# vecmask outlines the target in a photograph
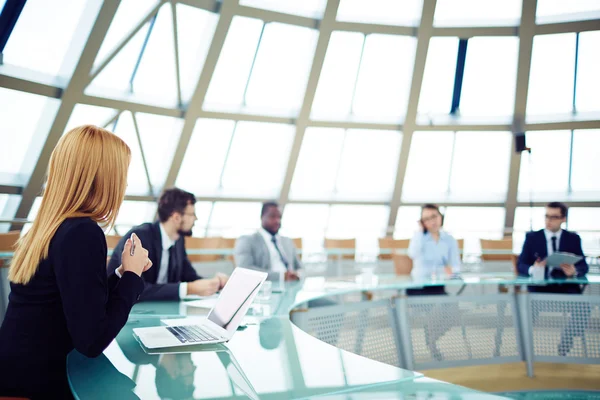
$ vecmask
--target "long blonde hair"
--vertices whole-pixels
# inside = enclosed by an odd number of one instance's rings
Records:
[[[13,283],[27,284],[36,273],[39,263],[48,257],[50,242],[61,224],[68,218],[79,217],[89,217],[104,228],[111,227],[114,223],[124,196],[127,184],[127,173],[131,155],[131,151],[124,141],[107,130],[91,125],[85,125],[73,129],[63,136],[53,151],[49,163],[47,180],[40,208],[31,228],[17,243],[9,272],[9,278]]]

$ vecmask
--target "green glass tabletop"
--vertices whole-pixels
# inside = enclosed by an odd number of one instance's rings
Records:
[[[68,371],[71,387],[79,398],[138,398],[146,399],[169,398],[209,398],[214,399],[253,398],[296,399],[328,394],[350,392],[374,386],[410,381],[422,375],[362,357],[326,344],[296,328],[289,320],[282,318],[263,319],[256,325],[249,325],[244,330],[238,331],[226,345],[200,345],[152,351],[144,348],[134,337],[132,328],[161,325],[159,318],[132,318],[103,354],[95,359],[89,359],[76,352],[70,353],[68,361]]]

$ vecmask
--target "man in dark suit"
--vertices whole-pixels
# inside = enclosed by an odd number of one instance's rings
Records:
[[[581,239],[576,233],[561,229],[561,226],[566,220],[568,210],[565,204],[558,202],[553,202],[546,205],[545,229],[528,233],[519,258],[518,266],[519,276],[532,276],[534,268],[544,268],[546,278],[563,279],[574,277],[584,277],[588,271],[588,266],[584,258],[575,265],[564,264],[557,268],[546,267],[546,257],[558,251],[572,253],[576,255],[584,256],[581,245]],[[580,284],[553,284],[539,287],[529,286],[529,292],[562,293],[581,294]]]
[[[519,275],[526,276],[532,276],[534,268],[543,268],[545,279],[567,279],[573,277],[584,277],[588,271],[588,266],[584,258],[575,265],[563,264],[558,268],[552,268],[546,265],[546,257],[558,251],[572,253],[576,255],[584,256],[579,235],[560,228],[566,221],[568,210],[565,204],[558,202],[551,202],[546,206],[545,229],[528,233],[519,258],[518,267]],[[558,347],[558,354],[565,357],[573,345],[573,337],[584,335],[590,313],[589,305],[565,302],[560,304],[561,311],[571,315],[563,330]],[[582,294],[582,289],[580,284],[551,284],[544,286],[529,286],[528,291],[541,293]],[[533,317],[534,325],[538,319],[539,309],[535,309]]]
[[[194,195],[190,193],[177,188],[172,188],[164,191],[159,200],[158,209],[159,222],[147,223],[135,227],[123,236],[114,250],[108,266],[108,273],[118,275],[118,268],[121,263],[121,255],[125,241],[135,232],[148,249],[148,256],[155,267],[150,269],[141,275],[145,283],[145,289],[139,300],[145,301],[152,300],[178,300],[188,295],[198,295],[207,296],[213,294],[225,285],[228,277],[223,274],[216,274],[214,278],[204,279],[198,275],[188,259],[184,244],[184,237],[192,235],[192,229],[196,220]]]

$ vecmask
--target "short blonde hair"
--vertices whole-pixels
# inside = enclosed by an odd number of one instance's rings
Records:
[[[109,131],[92,125],[85,125],[73,129],[63,136],[52,153],[49,164],[46,184],[40,208],[31,228],[17,243],[9,272],[9,278],[13,283],[27,284],[36,273],[39,263],[48,257],[49,244],[59,227],[67,218],[80,217],[89,217],[104,228],[111,227],[114,223],[125,194],[127,183],[127,174],[132,152],[124,141]]]

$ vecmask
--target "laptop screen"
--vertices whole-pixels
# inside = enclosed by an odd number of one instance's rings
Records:
[[[236,268],[223,289],[214,307],[208,315],[209,320],[231,333],[237,329],[259,289],[268,274],[242,268]]]

